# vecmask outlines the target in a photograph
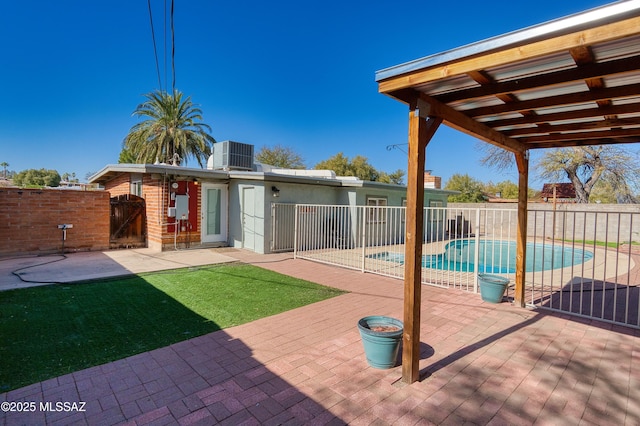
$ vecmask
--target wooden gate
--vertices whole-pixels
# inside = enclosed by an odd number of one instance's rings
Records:
[[[145,199],[131,194],[127,194],[111,198],[110,201],[111,208],[110,227],[110,248],[127,248],[146,247],[146,218]]]

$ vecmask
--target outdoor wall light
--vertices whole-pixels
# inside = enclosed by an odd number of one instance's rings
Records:
[[[274,197],[279,197],[280,190],[275,186],[272,186],[271,188],[273,196]]]

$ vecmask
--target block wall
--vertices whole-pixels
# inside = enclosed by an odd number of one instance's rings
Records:
[[[82,191],[68,190],[4,188],[0,192],[0,256],[24,254],[44,254],[60,252],[63,244],[61,231],[57,226],[63,224],[72,224],[73,228],[67,230],[64,246],[65,252],[102,250],[109,250],[110,202],[110,194],[105,191]]]

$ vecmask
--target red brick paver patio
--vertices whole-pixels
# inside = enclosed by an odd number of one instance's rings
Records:
[[[397,280],[293,259],[288,255],[262,256],[228,248],[224,254],[269,269],[350,291],[342,296],[166,347],[1,394],[0,401],[36,401],[38,410],[28,413],[0,413],[0,424],[110,424],[151,425],[326,424],[473,424],[640,425],[640,331],[584,320],[512,307],[507,303],[495,305],[483,302],[478,295],[423,286],[421,381],[408,386],[400,381],[401,367],[380,371],[367,366],[356,325],[359,318],[369,315],[387,315],[402,319],[402,282]],[[84,412],[40,411],[39,402],[84,402]]]

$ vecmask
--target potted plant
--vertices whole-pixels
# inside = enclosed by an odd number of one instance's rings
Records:
[[[403,323],[399,320],[384,316],[368,316],[359,320],[358,327],[363,344],[367,361],[370,366],[380,369],[387,369],[395,366],[403,333]]]

